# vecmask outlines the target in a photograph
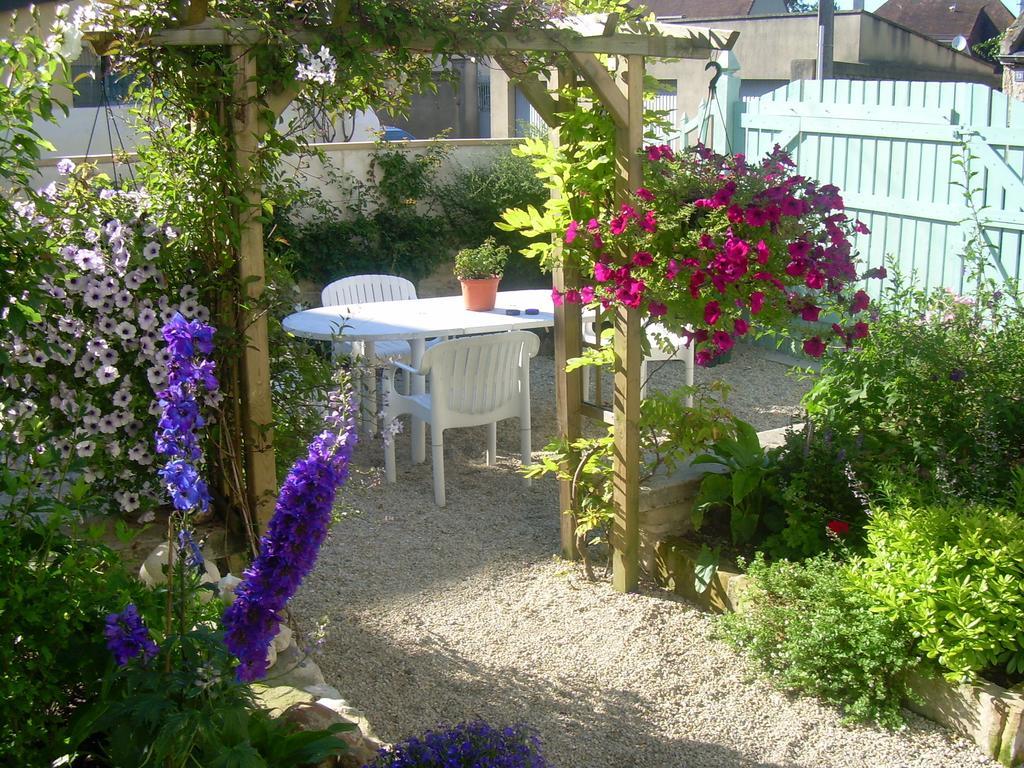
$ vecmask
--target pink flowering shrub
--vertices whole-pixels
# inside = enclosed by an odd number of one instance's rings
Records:
[[[742,155],[726,157],[700,146],[676,155],[668,146],[653,146],[646,149],[645,186],[633,192],[632,200],[601,218],[570,222],[564,233],[564,257],[577,259],[584,282],[581,288],[555,294],[555,301],[598,302],[606,309],[620,305],[639,309],[668,327],[682,330],[695,345],[697,363],[704,366],[733,347],[737,339],[762,330],[788,327],[798,320],[815,323],[828,317],[838,318],[827,332],[811,332],[802,340],[805,353],[819,358],[831,343],[848,347],[870,333],[863,315],[871,303],[867,293],[852,287],[861,278],[885,276],[881,269],[860,275],[849,237],[854,231],[867,233],[866,226],[847,217],[838,188],[819,185],[795,173],[792,160],[778,148],[760,163],[750,165]]]
[[[41,195],[62,217],[44,214],[32,201],[15,204],[18,219],[13,226],[43,230],[49,236],[54,265],[41,287],[53,299],[35,321],[17,324],[21,330],[0,339],[10,363],[3,381],[6,390],[0,423],[17,445],[40,441],[35,451],[26,451],[29,461],[44,461],[57,468],[54,478],[79,484],[75,497],[80,505],[110,506],[112,502],[125,513],[143,511],[161,495],[154,471],[153,437],[160,409],[154,394],[167,386],[166,364],[170,356],[160,337],[160,328],[178,312],[186,318],[209,321],[209,311],[198,302],[196,288],[186,285],[172,294],[161,268],[165,249],[173,248],[178,233],[155,216],[147,193],[112,190],[66,160],[57,167],[64,179],[41,190]],[[220,394],[209,394],[207,405],[214,405]]]

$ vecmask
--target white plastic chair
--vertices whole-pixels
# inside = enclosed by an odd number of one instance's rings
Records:
[[[443,446],[444,430],[452,428],[488,425],[487,465],[493,465],[496,460],[496,421],[514,417],[519,418],[521,456],[524,467],[531,463],[531,434],[529,361],[539,350],[539,337],[527,331],[512,331],[503,333],[464,337],[442,342],[427,350],[418,370],[394,361],[385,371],[384,435],[393,435],[392,423],[401,415],[410,415],[430,424],[434,497],[438,506],[446,505]],[[428,376],[429,393],[409,396],[396,392],[392,383],[394,368],[401,368],[411,375]],[[388,483],[396,482],[394,439],[387,438],[385,442],[385,476]]]
[[[339,306],[402,300],[418,298],[413,282],[401,277],[390,275],[369,274],[346,277],[332,282],[324,287],[321,294],[322,306]],[[405,362],[410,361],[410,347],[407,341],[399,340],[375,342],[375,360],[369,362],[379,368],[387,359],[399,359]],[[336,341],[332,349],[335,358],[342,355],[363,355],[364,346],[362,342]]]
[[[682,360],[685,365],[685,386],[693,386],[695,365],[693,346],[688,344],[686,339],[671,331],[661,324],[653,323],[647,327],[647,335],[650,346],[650,353],[642,360],[640,375],[642,385],[641,398],[646,396],[648,373],[648,363],[671,360]],[[596,331],[593,323],[584,323],[583,340],[591,344],[598,344]],[[584,393],[589,396],[591,381],[591,366],[582,366]],[[693,397],[686,397],[686,406],[693,407]]]
[[[322,289],[321,298],[323,306],[340,306],[414,299],[418,298],[414,284],[406,278],[382,274],[367,274],[347,277],[331,282]],[[373,359],[366,361],[373,371],[371,382],[363,382],[358,373],[354,374],[357,394],[366,395],[368,415],[360,407],[360,417],[364,424],[376,425],[377,399],[376,371],[383,368],[391,360],[399,360],[406,363],[411,361],[411,345],[405,340],[382,340],[373,345]],[[366,346],[364,342],[335,341],[332,346],[332,358],[336,360],[343,356],[366,357]],[[408,393],[410,384],[407,376],[403,387]]]

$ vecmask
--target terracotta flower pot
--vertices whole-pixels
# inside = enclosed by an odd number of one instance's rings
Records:
[[[497,289],[501,279],[501,276],[479,279],[460,279],[465,308],[471,311],[489,311],[495,307]]]

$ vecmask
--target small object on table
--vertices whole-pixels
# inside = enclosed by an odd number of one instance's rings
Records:
[[[505,309],[505,314],[511,316],[517,316],[521,314],[520,310],[516,308]]]
[[[528,315],[537,315],[540,313],[539,309],[535,308],[529,308],[525,309],[525,314]]]

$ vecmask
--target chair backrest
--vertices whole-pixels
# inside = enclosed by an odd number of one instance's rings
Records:
[[[321,296],[323,306],[338,306],[391,301],[417,298],[415,286],[412,282],[399,276],[370,274],[352,276],[336,280],[324,287]]]
[[[654,361],[671,360],[686,360],[692,356],[692,350],[686,338],[670,330],[665,326],[659,323],[653,323],[647,326],[646,333],[650,349],[646,359]],[[596,327],[594,322],[584,324],[584,339],[590,343],[596,343],[597,339]]]
[[[650,346],[649,360],[685,360],[693,354],[686,338],[657,323],[653,323],[647,327],[647,335]]]
[[[518,414],[520,396],[529,397],[529,360],[539,351],[539,338],[526,330],[464,337],[439,343],[427,350],[423,357],[420,370],[431,377],[431,390],[435,411],[442,411],[456,418],[458,414],[478,416],[482,414],[496,414],[495,419]]]

